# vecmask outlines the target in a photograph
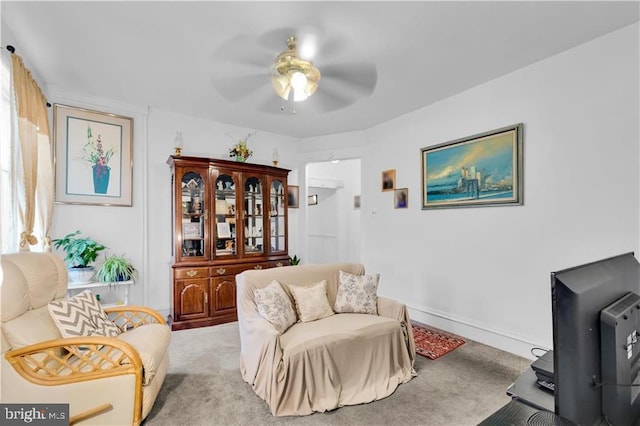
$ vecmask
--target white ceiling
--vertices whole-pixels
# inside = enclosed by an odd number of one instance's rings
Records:
[[[47,88],[79,95],[115,100],[121,103],[155,108],[295,137],[305,137],[365,129],[450,96],[640,20],[638,1],[504,2],[459,1],[367,2],[204,2],[117,2],[1,1],[2,20],[16,39],[2,40],[3,45],[13,44],[42,78]],[[281,101],[273,92],[267,77],[269,68],[291,32],[301,37],[314,35],[318,49],[313,61],[323,74],[317,93],[303,103],[297,103],[295,116],[290,106],[281,112]],[[374,68],[376,77],[373,91],[332,77],[330,71],[346,66]]]

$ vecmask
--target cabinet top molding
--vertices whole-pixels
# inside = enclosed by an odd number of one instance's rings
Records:
[[[190,156],[180,156],[172,155],[167,159],[167,163],[171,166],[178,165],[185,165],[191,163],[201,165],[204,161],[209,162],[209,165],[216,167],[220,167],[227,168],[232,167],[238,170],[250,170],[258,167],[266,171],[268,170],[277,171],[281,173],[288,173],[292,170],[273,166],[253,163],[239,162],[232,160],[228,160],[213,158]]]

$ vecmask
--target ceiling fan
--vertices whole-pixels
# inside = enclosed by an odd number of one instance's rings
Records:
[[[280,29],[255,37],[244,35],[238,36],[224,44],[216,51],[215,58],[219,63],[216,76],[212,81],[213,86],[222,97],[234,103],[252,104],[260,111],[277,114],[288,108],[307,113],[322,113],[338,110],[369,96],[377,85],[377,69],[373,63],[360,60],[355,49],[353,53],[348,52],[349,47],[334,38],[326,38],[324,43],[316,43],[321,38],[311,31],[298,31],[290,29]],[[337,56],[348,59],[344,61],[336,60]],[[286,50],[281,49],[286,41]],[[315,51],[315,56],[306,52]]]
[[[271,69],[271,77],[272,85],[278,96],[285,100],[290,100],[290,98],[295,102],[304,101],[316,91],[318,87],[318,83],[321,77],[320,71],[316,68],[310,60],[302,59],[298,54],[295,36],[290,36],[287,40],[287,49],[278,55],[274,64]]]

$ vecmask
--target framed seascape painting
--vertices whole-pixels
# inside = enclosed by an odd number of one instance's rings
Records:
[[[113,114],[54,104],[54,142],[55,190],[57,203],[117,206],[132,206],[132,173],[133,163],[132,159],[133,119]]]
[[[506,205],[523,205],[523,143],[522,139],[523,123],[494,130],[421,149],[422,177],[422,209]]]

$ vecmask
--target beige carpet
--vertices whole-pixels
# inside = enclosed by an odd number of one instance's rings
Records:
[[[504,391],[522,371],[529,367],[530,361],[468,340],[461,347],[433,361],[417,355],[415,366],[418,376],[409,382],[400,386],[392,395],[382,400],[360,405],[343,407],[330,412],[313,414],[309,416],[276,418],[271,415],[265,402],[254,394],[250,386],[242,380],[239,370],[239,339],[237,322],[218,326],[173,332],[170,350],[170,365],[168,375],[152,410],[144,424],[148,426],[245,425],[274,425],[285,424],[308,425],[437,425],[457,426],[476,425],[510,400]]]

